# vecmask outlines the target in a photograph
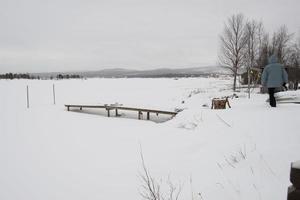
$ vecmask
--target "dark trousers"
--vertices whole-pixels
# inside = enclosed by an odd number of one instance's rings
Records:
[[[271,107],[276,107],[276,100],[274,96],[275,90],[275,88],[268,88],[269,98]]]

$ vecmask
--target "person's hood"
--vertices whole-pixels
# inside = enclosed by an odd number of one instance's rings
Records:
[[[269,64],[277,63],[277,57],[275,55],[271,55],[273,56],[270,56],[268,62],[269,60]]]

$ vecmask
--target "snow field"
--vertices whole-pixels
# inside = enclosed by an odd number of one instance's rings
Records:
[[[141,146],[147,167],[155,179],[163,182],[169,178],[174,182],[182,185],[181,199],[203,199],[207,200],[222,199],[226,200],[285,199],[289,182],[290,163],[299,159],[300,146],[299,123],[300,106],[293,104],[278,105],[276,109],[270,108],[266,102],[267,95],[253,94],[250,101],[244,92],[237,93],[240,98],[230,99],[231,109],[223,110],[210,110],[211,98],[230,95],[231,78],[218,78],[144,79],[102,79],[47,81],[29,81],[25,80],[11,81],[0,81],[1,96],[0,101],[0,179],[0,199],[111,199],[141,199],[139,192],[141,185],[138,173],[142,172],[140,153]],[[110,118],[96,112],[92,115],[65,111],[64,104],[99,104],[119,102],[127,106],[143,107],[166,110],[185,109],[172,119],[161,124],[159,117],[154,121],[136,120],[132,117]],[[26,85],[30,86],[30,108],[26,109]],[[52,84],[56,85],[56,105],[53,105]]]

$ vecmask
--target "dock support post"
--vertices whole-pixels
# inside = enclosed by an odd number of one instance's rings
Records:
[[[67,110],[70,111],[70,106],[67,106]]]
[[[118,109],[115,109],[115,116],[118,117],[119,116],[118,111]]]
[[[138,118],[140,121],[142,113],[141,111],[138,111]]]
[[[110,117],[110,109],[107,109],[107,116]]]
[[[80,107],[80,110],[82,110],[82,107]]]
[[[150,112],[147,112],[147,120],[150,120]]]

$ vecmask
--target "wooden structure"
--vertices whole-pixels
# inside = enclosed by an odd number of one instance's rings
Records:
[[[228,97],[225,98],[216,98],[212,99],[212,102],[211,109],[226,109],[226,103],[230,109],[231,107],[229,103]]]
[[[149,109],[139,108],[128,107],[124,107],[119,105],[97,105],[76,105],[66,104],[65,106],[69,112],[70,110],[70,108],[78,108],[81,110],[84,108],[101,108],[106,110],[107,112],[107,116],[110,117],[111,115],[111,111],[115,111],[115,116],[120,116],[118,112],[120,110],[126,110],[133,111],[137,111],[138,115],[138,119],[142,119],[143,113],[144,111],[147,115],[147,120],[150,120],[150,113],[155,113],[156,115],[161,114],[171,115],[173,117],[179,112],[166,111]]]
[[[291,164],[290,177],[290,181],[293,185],[292,184],[289,188],[288,186],[288,191],[287,200],[299,200],[300,198],[300,161],[296,161]]]

